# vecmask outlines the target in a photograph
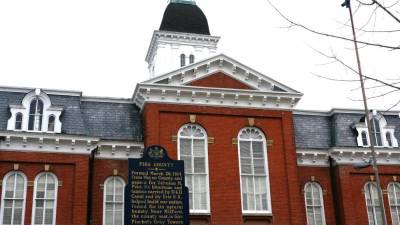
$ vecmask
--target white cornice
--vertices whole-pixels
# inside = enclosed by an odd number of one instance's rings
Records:
[[[312,149],[296,149],[297,157],[297,164],[300,166],[306,166],[325,167],[329,166],[329,156],[333,158],[335,163],[339,165],[353,165],[368,162],[371,156],[370,150],[367,148],[333,148],[324,150]],[[400,148],[380,148],[376,150],[377,161],[378,165],[400,165]]]
[[[216,106],[236,107],[255,108],[292,109],[301,98],[301,94],[297,93],[275,92],[266,92],[250,90],[227,89],[219,88],[194,87],[190,86],[173,86],[157,84],[138,84],[138,85],[135,91],[135,102],[141,109],[146,102],[170,103],[177,104],[190,104]]]
[[[139,157],[142,153],[144,146],[143,142],[111,140],[103,140],[99,138],[75,135],[66,135],[42,133],[18,132],[0,132],[0,149],[5,151],[26,152],[58,153],[69,154],[80,154],[87,155],[96,148],[98,148],[96,157],[99,158],[120,159],[135,158]]]
[[[71,90],[66,90],[48,89],[42,89],[40,90],[46,93],[46,94],[53,95],[57,95],[76,96],[81,96],[83,92]],[[35,88],[23,87],[18,87],[4,86],[0,86],[0,91],[8,92],[21,93],[28,93],[35,90]]]
[[[331,116],[335,114],[359,114],[364,115],[364,110],[360,109],[347,109],[339,108],[335,108],[328,111],[308,110],[298,110],[300,109],[294,110],[293,114],[300,115],[305,115],[324,116]],[[385,115],[392,115],[399,116],[400,118],[400,111],[391,111],[381,110],[377,110],[378,113]]]
[[[167,31],[163,31],[155,30],[154,32],[145,58],[146,62],[150,62],[154,52],[157,46],[162,43],[167,44],[165,43],[172,44],[179,44],[181,45],[186,43],[191,45],[196,44],[205,47],[205,46],[210,47],[216,48],[216,46],[220,39],[220,37],[207,35],[188,33],[175,32]]]
[[[132,99],[118,98],[105,97],[91,96],[83,96],[81,99],[81,101],[92,102],[112,103],[123,103],[132,104],[133,102],[133,100]]]

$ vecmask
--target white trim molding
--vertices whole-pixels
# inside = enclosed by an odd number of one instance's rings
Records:
[[[329,156],[333,158],[335,164],[342,165],[353,165],[361,163],[369,163],[371,156],[371,151],[367,148],[363,148],[356,147],[352,148],[334,148],[322,150],[318,149],[296,149],[297,157],[297,162],[298,166],[329,167]],[[380,148],[375,150],[376,151],[377,165],[400,165],[400,148]]]
[[[146,102],[151,102],[175,104],[188,104],[250,108],[260,108],[285,109],[292,110],[301,98],[303,94],[257,72],[222,54],[217,56],[201,61],[164,75],[148,80],[137,85],[133,97],[134,101],[142,110]],[[190,83],[197,80],[214,74],[220,72],[225,74],[254,89],[252,90],[190,86]]]
[[[77,154],[82,154],[89,155],[91,151],[98,147],[96,158],[117,159],[138,158],[142,156],[144,146],[143,142],[111,140],[103,140],[99,138],[74,135],[66,135],[42,133],[20,132],[0,132],[0,149],[5,151],[26,152],[58,153]]]

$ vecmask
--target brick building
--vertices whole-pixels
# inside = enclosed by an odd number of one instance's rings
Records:
[[[68,225],[76,224],[111,225],[123,224],[123,188],[127,181],[127,159],[140,157],[144,147],[156,144],[164,146],[171,157],[185,161],[186,184],[190,191],[190,224],[236,225],[249,224],[304,225],[344,224],[348,225],[381,224],[382,216],[379,211],[378,195],[371,168],[355,169],[353,165],[368,162],[370,158],[368,132],[362,110],[335,109],[325,112],[296,110],[295,106],[302,97],[301,93],[223,54],[217,54],[218,37],[210,35],[206,17],[194,1],[172,0],[166,10],[159,30],[154,32],[146,58],[149,65],[150,79],[138,84],[131,98],[123,99],[103,98],[83,96],[81,92],[7,87],[0,87],[0,178],[1,182],[0,224],[9,225],[25,224]],[[381,112],[373,110],[369,116],[374,125],[374,133],[388,224],[400,225],[400,148],[400,123],[399,112]]]

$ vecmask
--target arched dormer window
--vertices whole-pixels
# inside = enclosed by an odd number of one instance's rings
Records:
[[[189,57],[189,63],[192,64],[193,64],[195,60],[195,57],[192,53]]]
[[[43,108],[43,101],[37,97],[33,99],[30,104],[29,113],[28,130],[33,131],[41,131],[42,124]]]
[[[368,147],[372,143],[377,147],[398,147],[398,141],[394,134],[396,126],[388,124],[385,118],[382,114],[375,112],[377,111],[372,111],[368,116],[370,120],[372,132],[372,140],[370,140],[366,119],[366,117],[362,118],[359,123],[355,124],[354,126],[358,134],[357,138],[357,142],[358,146],[364,147]]]
[[[50,115],[48,121],[48,131],[50,132],[54,132],[55,124],[55,117],[54,115]]]
[[[242,209],[243,213],[270,213],[271,209],[269,184],[268,169],[266,146],[266,140],[262,131],[256,128],[248,127],[241,130],[238,135],[239,161],[242,202]]]
[[[368,141],[367,134],[364,130],[361,134],[362,141],[362,145],[364,146],[368,146]]]
[[[382,146],[382,136],[381,128],[379,120],[375,117],[371,119],[372,130],[374,139],[375,146]]]
[[[63,108],[52,105],[50,98],[47,94],[39,89],[37,89],[26,94],[22,100],[21,104],[14,104],[10,105],[10,110],[11,116],[8,120],[7,126],[7,130],[21,131],[36,132],[42,132],[61,133],[61,128],[62,124],[60,118]]]
[[[185,66],[186,64],[186,58],[185,54],[181,54],[180,57],[180,63],[181,67]]]
[[[386,132],[386,136],[385,134],[387,142],[389,147],[393,147],[392,140],[390,132]]]
[[[17,130],[21,130],[22,128],[23,115],[22,113],[18,113],[16,114],[15,125],[15,129]]]
[[[187,124],[180,128],[178,132],[178,156],[180,160],[184,160],[185,164],[185,184],[189,190],[189,204],[190,212],[195,213],[209,213],[210,208],[209,199],[208,157],[207,133],[201,126],[193,124]]]

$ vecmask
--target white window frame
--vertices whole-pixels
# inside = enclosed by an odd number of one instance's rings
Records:
[[[8,121],[7,126],[7,130],[17,131],[34,132],[59,133],[61,133],[62,124],[60,118],[63,108],[61,107],[52,106],[51,100],[47,94],[40,89],[36,89],[28,93],[27,93],[23,99],[21,104],[15,104],[9,105],[10,109],[11,116]],[[40,99],[43,103],[43,110],[41,115],[42,119],[41,124],[41,129],[39,130],[37,129],[29,130],[30,104],[36,99]],[[50,115],[55,115],[54,131],[48,131],[48,120]],[[15,124],[16,126],[16,116],[19,112],[22,114],[22,125],[21,129],[16,129]],[[38,124],[36,127],[40,127]]]
[[[124,179],[118,176],[110,176],[104,181],[103,190],[103,220],[102,224],[105,225],[106,225],[106,203],[112,203],[113,205],[113,225],[114,225],[115,209],[114,207],[116,203],[122,203],[122,225],[124,225],[124,221],[125,213],[124,215],[125,209],[125,204],[124,199],[125,201],[125,195],[124,190],[123,188],[122,195],[122,201],[120,202],[115,201],[115,181],[116,179],[122,182],[123,187],[125,187],[126,183],[125,183]],[[107,190],[107,183],[109,182],[113,182],[113,201],[107,202],[106,198]]]
[[[394,195],[394,197],[393,195],[395,204],[391,204],[390,198],[391,199],[390,193],[390,188],[395,187],[399,188],[400,190],[400,183],[398,182],[390,182],[388,185],[387,189],[388,191],[388,199],[390,211],[391,213],[392,225],[400,225],[400,204],[397,204],[400,198],[400,196],[397,196],[396,191],[395,193],[395,189],[393,193]],[[393,219],[394,213],[397,219],[397,223],[395,224]],[[395,212],[393,209],[391,208],[395,208]]]
[[[375,202],[375,200],[371,197],[373,197],[373,193],[370,192],[373,191],[374,191],[378,193],[379,196],[378,189],[375,182],[367,182],[364,186],[364,195],[367,212],[368,219],[368,223],[371,224],[376,225],[380,224],[377,221],[377,213],[375,212],[379,211],[380,205],[379,200]],[[368,209],[368,207],[372,207],[372,216],[374,220],[375,221],[369,221],[370,213]],[[367,196],[369,192],[371,200],[372,205],[368,205]]]
[[[203,127],[197,124],[184,124],[178,131],[178,136],[177,134],[178,139],[177,143],[178,155],[178,160],[180,160],[180,154],[181,150],[180,143],[181,138],[191,140],[204,140],[205,148],[205,167],[206,183],[205,187],[207,192],[206,197],[207,205],[207,209],[203,210],[195,209],[191,209],[189,210],[191,214],[209,214],[210,212],[210,199],[209,178],[209,172],[208,151],[208,137],[207,133]],[[201,131],[204,135],[204,137],[197,137],[181,136],[180,134],[183,129],[189,127],[189,126],[193,126],[201,130]],[[192,165],[194,168],[194,164],[193,159],[194,161],[193,153],[192,151]],[[190,142],[192,143],[191,150],[193,151],[193,145],[194,141]],[[194,187],[193,182],[194,184],[194,179],[192,179],[192,187]],[[193,171],[192,175],[196,174]],[[190,198],[189,201],[193,201]],[[185,170],[185,174],[186,176],[186,172]]]
[[[32,203],[32,214],[31,225],[35,225],[35,217],[37,200],[44,200],[45,203],[44,203],[43,207],[44,211],[42,212],[45,212],[45,204],[47,200],[53,200],[54,202],[53,215],[53,221],[52,225],[56,224],[57,205],[58,193],[58,179],[56,175],[50,172],[40,172],[36,177],[34,183],[34,189]],[[45,194],[44,198],[37,199],[37,191],[38,181],[41,176],[46,176]],[[51,198],[46,198],[47,192],[47,187],[48,183],[47,180],[47,176],[52,176],[55,181],[54,198],[50,199]],[[41,224],[44,224],[45,219],[43,216],[42,220],[44,222]]]
[[[386,120],[382,114],[376,112],[376,111],[372,111],[368,116],[372,123],[374,118],[375,119],[380,122],[379,123],[380,131],[380,136],[382,143],[382,145],[378,146],[376,142],[374,147],[381,148],[395,148],[399,147],[398,141],[394,135],[395,131],[395,126],[388,125]],[[358,135],[356,139],[357,141],[357,145],[361,147],[368,147],[371,145],[371,141],[369,135],[367,124],[366,120],[369,118],[365,117],[364,116],[364,121],[361,122],[354,125],[354,126],[358,133]],[[367,137],[367,141],[368,145],[364,145],[362,139],[362,133],[365,132]],[[392,144],[393,145],[389,145],[389,144],[385,134],[389,133],[391,138]],[[375,141],[377,139],[375,129],[372,136],[374,137]],[[374,129],[374,126],[372,124],[372,128]]]
[[[310,225],[324,225],[326,224],[325,215],[324,205],[323,192],[321,185],[319,183],[312,181],[314,182],[307,182],[304,186],[304,196],[306,211],[307,224]],[[322,224],[316,224],[316,219],[315,208],[317,207],[321,207]],[[315,185],[319,193],[320,200],[319,204],[321,204],[319,206],[314,204],[314,185]],[[312,205],[308,205],[306,194],[308,186],[309,187],[311,188]],[[309,221],[308,220],[308,208],[312,206],[313,210],[314,223],[312,223]]]
[[[10,176],[14,175],[21,175],[23,177],[24,181],[24,189],[22,207],[21,224],[24,225],[25,219],[26,198],[27,188],[27,178],[25,174],[19,171],[11,171],[5,175],[2,184],[2,193],[1,197],[0,214],[0,224],[3,224],[4,214],[4,208],[5,200],[22,200],[19,198],[15,198],[16,182],[16,176],[15,176],[14,181],[15,186],[14,184],[13,198],[5,198],[6,184],[6,182]],[[12,217],[11,221],[13,222],[14,214],[14,206],[12,212]]]
[[[245,214],[272,214],[271,196],[270,191],[269,171],[268,162],[268,157],[266,143],[266,137],[264,133],[260,129],[253,127],[244,127],[239,131],[237,139],[238,139],[238,155],[240,182],[240,187],[241,205],[242,213]],[[252,129],[259,132],[261,134],[262,138],[262,143],[265,163],[264,167],[265,169],[267,196],[267,210],[244,210],[243,203],[242,177],[241,166],[240,144],[240,141],[243,140],[252,142],[253,140],[258,141],[260,140],[252,139],[241,139],[240,136],[242,132],[246,130],[247,129]],[[250,153],[252,157],[252,164],[253,166],[253,162],[252,147],[249,148],[251,148]],[[253,177],[253,184],[255,187],[254,178],[254,174]],[[255,190],[254,192],[253,190],[254,194],[255,196]],[[256,204],[256,201],[253,202]]]

